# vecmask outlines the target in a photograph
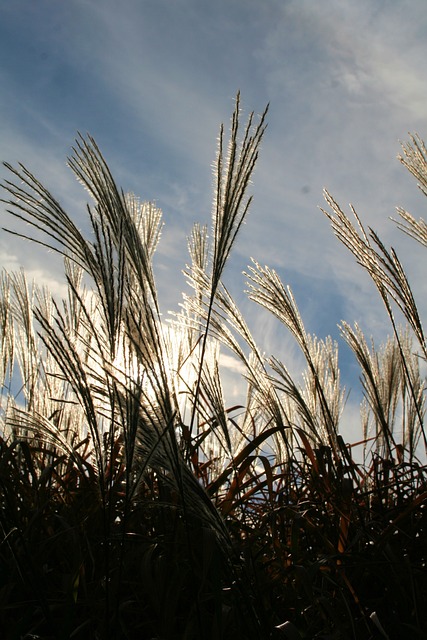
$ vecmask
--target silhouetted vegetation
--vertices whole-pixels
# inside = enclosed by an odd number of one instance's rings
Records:
[[[247,272],[249,297],[289,328],[304,356],[307,370],[296,381],[282,360],[286,354],[266,358],[222,281],[224,268],[250,203],[247,190],[265,129],[266,112],[258,121],[252,114],[241,134],[238,96],[226,152],[222,128],[218,150],[211,239],[206,228],[196,224],[188,241],[190,260],[184,276],[192,291],[183,297],[182,310],[166,323],[160,311],[152,261],[161,233],[161,211],[118,188],[93,138],[78,138],[69,165],[93,199],[87,210],[92,234],[85,238],[57,201],[24,166],[10,169],[11,181],[5,183],[9,212],[24,223],[22,236],[31,238],[31,226],[44,234],[38,241],[63,254],[68,297],[59,301],[43,288],[27,282],[23,273],[2,273],[0,289],[1,384],[0,429],[0,634],[2,638],[256,639],[349,638],[425,638],[427,627],[427,488],[424,367],[427,345],[416,303],[400,259],[372,230],[365,230],[356,214],[354,224],[328,193],[324,194],[333,231],[371,276],[391,319],[392,337],[380,348],[367,339],[359,326],[341,322],[341,334],[358,361],[364,397],[361,413],[362,462],[342,437],[340,420],[345,401],[338,364],[338,346],[329,337],[323,340],[306,332],[294,295],[273,270],[253,261]],[[221,379],[220,348],[231,351],[242,367],[247,400],[236,408],[226,406]],[[414,136],[403,148],[403,161],[427,196],[427,152],[421,140]],[[427,246],[427,225],[400,209],[400,229]],[[405,317],[406,328],[399,329],[395,310]]]

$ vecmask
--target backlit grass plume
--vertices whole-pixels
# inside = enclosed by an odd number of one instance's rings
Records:
[[[427,494],[424,367],[427,350],[421,315],[401,259],[355,214],[352,222],[327,191],[327,216],[335,234],[372,278],[389,315],[393,335],[377,346],[357,323],[340,320],[341,337],[354,353],[361,381],[360,437],[350,443],[345,410],[347,393],[341,383],[338,342],[307,333],[295,294],[274,269],[253,260],[247,271],[249,298],[291,333],[305,361],[299,376],[292,373],[286,351],[266,356],[226,285],[226,265],[251,203],[247,192],[265,131],[267,108],[258,119],[252,113],[242,130],[238,94],[227,147],[222,126],[215,165],[215,189],[209,239],[207,226],[195,224],[188,238],[189,262],[183,273],[190,290],[183,294],[181,310],[165,321],[160,308],[153,257],[161,239],[162,213],[157,207],[119,189],[93,137],[78,137],[68,164],[91,198],[86,211],[91,233],[85,236],[47,188],[24,166],[6,166],[12,176],[3,186],[7,210],[23,227],[14,234],[59,252],[64,258],[65,295],[61,300],[43,287],[28,282],[24,272],[0,274],[0,634],[6,638],[248,639],[285,638],[424,638],[427,631]],[[427,195],[427,157],[423,140],[413,135],[400,158]],[[400,209],[398,228],[426,247],[425,222]],[[228,407],[222,353],[234,357],[240,399]]]

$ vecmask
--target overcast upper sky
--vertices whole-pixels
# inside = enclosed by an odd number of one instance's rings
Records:
[[[241,92],[244,119],[252,109],[259,114],[270,101],[269,123],[252,186],[253,205],[224,278],[265,343],[262,347],[286,361],[289,342],[266,313],[258,314],[244,297],[245,280],[242,274],[251,257],[277,270],[285,283],[292,287],[308,329],[321,337],[338,334],[336,326],[340,320],[359,321],[366,334],[385,337],[389,329],[372,285],[331,233],[328,222],[319,209],[325,186],[345,209],[351,201],[364,222],[378,231],[388,245],[393,244],[407,268],[417,298],[426,301],[425,254],[387,219],[400,204],[417,217],[425,215],[425,202],[413,179],[396,158],[410,131],[427,138],[427,3],[423,0],[28,0],[3,0],[0,4],[0,159],[13,163],[21,161],[49,187],[84,228],[86,195],[65,164],[77,131],[94,135],[120,186],[146,200],[155,200],[164,212],[165,229],[155,262],[164,311],[177,307],[184,281],[179,272],[186,262],[186,240],[194,221],[209,222],[212,198],[212,168],[220,122],[228,123],[237,90]],[[12,270],[22,265],[41,282],[49,280],[55,287],[56,262],[41,249],[0,232],[0,264]],[[343,349],[343,365],[350,381],[353,375],[348,355]],[[8,175],[2,167],[0,177]]]

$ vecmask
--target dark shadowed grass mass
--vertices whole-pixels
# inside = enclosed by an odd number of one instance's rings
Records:
[[[184,275],[192,292],[183,296],[182,310],[166,323],[161,315],[152,260],[161,235],[161,210],[119,189],[94,139],[79,137],[68,165],[92,197],[87,211],[92,231],[86,238],[51,194],[24,165],[9,168],[12,179],[4,184],[9,213],[23,222],[22,237],[31,239],[31,225],[42,243],[63,255],[68,297],[55,300],[46,289],[27,282],[23,273],[2,273],[0,311],[1,434],[0,439],[0,630],[3,638],[261,639],[272,638],[424,638],[427,631],[427,497],[424,369],[427,346],[417,306],[400,259],[371,229],[366,230],[355,210],[353,223],[329,193],[325,193],[332,229],[374,281],[390,319],[393,334],[384,345],[375,345],[356,324],[341,323],[340,330],[359,367],[363,394],[359,443],[346,443],[340,431],[346,392],[341,386],[337,342],[308,333],[292,291],[273,270],[253,260],[247,271],[248,296],[289,329],[307,364],[301,380],[295,380],[284,363],[273,355],[267,359],[223,282],[223,270],[251,201],[247,191],[265,129],[266,112],[257,120],[252,113],[242,129],[238,95],[227,148],[220,131],[211,233],[196,223],[188,241],[190,260]],[[239,361],[246,388],[245,403],[226,407],[220,365],[220,348],[230,350]],[[427,154],[422,140],[415,135],[403,149],[402,161],[427,193]],[[426,246],[426,224],[400,209],[398,227]],[[363,444],[363,460],[354,461],[353,446]],[[407,325],[400,328],[395,312],[402,313]]]

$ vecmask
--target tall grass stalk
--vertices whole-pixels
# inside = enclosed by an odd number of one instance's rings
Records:
[[[67,295],[61,301],[19,273],[2,273],[0,283],[0,629],[5,637],[218,639],[315,638],[425,637],[427,622],[424,603],[427,590],[427,477],[424,456],[425,381],[420,361],[426,358],[426,340],[415,298],[396,250],[386,248],[374,230],[365,230],[357,213],[353,224],[329,193],[325,193],[332,230],[372,278],[390,318],[394,335],[378,347],[358,325],[341,320],[341,337],[352,350],[359,366],[362,394],[360,436],[355,443],[346,443],[345,406],[347,394],[340,381],[339,345],[330,339],[308,334],[294,294],[274,269],[253,260],[247,271],[249,298],[282,323],[295,339],[307,364],[299,377],[291,373],[285,352],[266,357],[225,284],[227,262],[250,205],[247,192],[265,130],[266,109],[256,124],[253,113],[241,132],[238,94],[226,153],[222,126],[216,163],[211,244],[206,227],[195,224],[188,240],[190,261],[183,274],[192,291],[183,295],[181,311],[164,322],[159,303],[153,258],[162,235],[162,211],[123,192],[117,185],[94,139],[78,138],[68,165],[91,196],[87,211],[91,232],[85,237],[54,197],[25,166],[7,167],[12,178],[4,183],[8,212],[35,232],[14,233],[63,254]],[[220,353],[226,348],[238,360],[246,401],[227,407]],[[415,135],[403,149],[402,162],[415,176],[426,195],[427,163],[424,143]],[[426,247],[425,223],[399,208],[399,229]],[[395,312],[400,313],[407,326],[399,327]],[[362,462],[353,452],[363,445]]]

